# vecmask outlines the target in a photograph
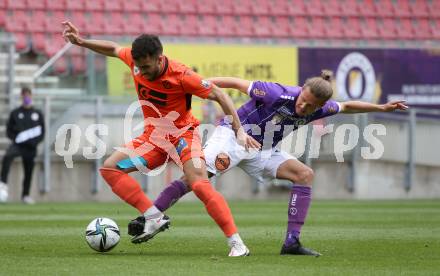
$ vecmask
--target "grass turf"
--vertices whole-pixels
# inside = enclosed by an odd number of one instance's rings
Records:
[[[126,224],[137,214],[131,208],[121,203],[52,203],[29,206],[14,204],[0,205],[0,275],[73,275],[103,274],[108,275],[278,275],[328,274],[375,275],[381,274],[394,275],[421,275],[438,274],[440,270],[440,201],[313,201],[307,224],[303,227],[302,240],[305,245],[321,252],[323,256],[318,258],[299,256],[280,256],[279,252],[284,236],[287,215],[286,202],[259,201],[255,202],[230,202],[241,235],[251,250],[251,256],[246,258],[227,258],[228,249],[221,233],[207,215],[201,203],[179,203],[167,212],[172,220],[171,229],[157,236],[146,244],[132,245],[126,232]],[[94,217],[104,216],[114,219],[120,227],[122,235],[120,244],[111,252],[99,253],[92,251],[85,242],[84,233],[87,225]]]

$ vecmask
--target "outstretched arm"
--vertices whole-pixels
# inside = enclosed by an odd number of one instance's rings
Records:
[[[95,52],[102,54],[106,56],[114,57],[118,57],[118,53],[121,48],[121,46],[115,42],[102,40],[89,40],[82,38],[79,34],[79,30],[69,21],[62,22],[64,28],[63,33],[63,37],[68,41],[75,45],[87,48]]]
[[[248,94],[248,90],[249,86],[251,83],[251,81],[246,80],[238,78],[230,77],[214,77],[209,79],[209,81],[210,81],[219,87],[224,88],[229,88],[236,89],[240,91],[245,94]]]
[[[239,144],[243,145],[246,149],[251,148],[255,148],[259,149],[261,146],[255,139],[248,135],[247,135],[242,126],[239,118],[231,98],[225,93],[215,85],[213,85],[211,92],[208,97],[208,99],[218,102],[225,114],[232,116],[232,128],[236,134],[237,139]]]
[[[378,112],[391,112],[397,110],[405,110],[409,108],[405,103],[405,101],[392,101],[385,104],[374,104],[365,102],[357,101],[349,101],[345,102],[340,103],[341,108],[340,113],[355,113]]]

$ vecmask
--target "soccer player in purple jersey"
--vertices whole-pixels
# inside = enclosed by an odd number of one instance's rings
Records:
[[[260,151],[248,151],[234,141],[234,133],[228,125],[227,120],[223,120],[205,146],[204,150],[208,169],[210,176],[223,173],[237,166],[259,181],[263,181],[268,177],[287,180],[293,183],[288,208],[288,222],[285,240],[281,250],[281,254],[320,256],[320,253],[302,246],[299,240],[301,229],[305,221],[311,201],[311,189],[313,178],[313,170],[289,154],[280,150],[276,147],[282,138],[299,127],[318,119],[341,113],[386,112],[398,110],[404,110],[408,108],[403,101],[395,101],[380,105],[357,101],[337,102],[331,99],[333,92],[330,82],[331,72],[324,70],[320,77],[309,78],[302,87],[289,86],[276,83],[257,81],[253,82],[236,78],[224,77],[212,78],[211,81],[221,88],[233,88],[249,95],[251,99],[239,108],[238,112],[242,125],[248,126],[248,133],[264,146]],[[165,211],[181,197],[189,191],[184,178],[173,182],[163,190],[154,203],[159,210]]]

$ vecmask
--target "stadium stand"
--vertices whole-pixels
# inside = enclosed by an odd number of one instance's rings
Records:
[[[135,0],[131,1],[117,0],[0,0],[0,30],[13,34],[16,39],[16,47],[19,52],[33,51],[50,57],[65,43],[58,37],[61,27],[59,23],[66,19],[73,21],[81,30],[83,34],[93,36],[135,36],[141,31],[165,36],[186,37],[217,37],[230,38],[245,37],[303,40],[341,40],[386,41],[438,40],[440,36],[440,1],[416,0],[332,0],[324,2],[317,0],[277,0],[271,1],[256,0],[224,1],[208,0],[173,0],[163,1],[155,0],[147,1]],[[60,72],[72,66],[74,72],[81,72],[82,65],[75,59],[68,58],[70,65],[65,67],[65,60],[59,63]]]

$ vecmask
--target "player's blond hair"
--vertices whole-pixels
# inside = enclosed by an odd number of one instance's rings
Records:
[[[311,92],[316,98],[320,99],[327,100],[331,98],[333,94],[331,83],[332,72],[329,70],[322,70],[320,76],[309,78],[306,81],[303,87],[303,88],[308,87],[309,87]]]

